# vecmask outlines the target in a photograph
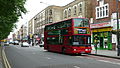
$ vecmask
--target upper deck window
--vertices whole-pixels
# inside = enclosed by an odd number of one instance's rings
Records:
[[[45,30],[52,30],[56,29],[67,28],[72,26],[72,19],[64,21],[63,21],[49,25],[48,24],[45,28]]]
[[[75,19],[74,20],[74,27],[89,27],[89,20],[87,19],[83,19],[77,18]]]

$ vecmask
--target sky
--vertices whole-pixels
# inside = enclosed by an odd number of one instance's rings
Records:
[[[63,6],[75,0],[27,0],[27,2],[26,2],[25,6],[28,11],[29,12],[25,15],[23,15],[23,20],[22,18],[23,22],[25,21],[28,21],[38,13],[47,7],[47,6],[52,5]],[[44,2],[42,3],[39,2]],[[20,19],[20,21],[21,21],[21,20]]]
[[[11,32],[9,36],[9,37],[13,37],[11,35],[17,31],[18,29],[19,31],[19,27],[20,28],[22,24],[24,24],[34,17],[35,15],[47,7],[47,6],[52,5],[62,6],[66,5],[71,2],[75,0],[27,0],[25,5],[25,9],[26,8],[28,12],[27,13],[22,15],[22,19],[21,20],[21,16],[18,22],[16,23],[17,25],[17,29],[14,29],[14,32]],[[43,3],[40,3],[41,2]]]

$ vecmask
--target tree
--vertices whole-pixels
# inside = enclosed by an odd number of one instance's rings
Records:
[[[15,26],[15,24],[18,20],[21,15],[22,17],[22,13],[24,13],[24,15],[27,11],[25,7],[24,6],[24,5],[26,1],[27,0],[0,0],[0,40],[1,40],[7,37],[13,29]]]

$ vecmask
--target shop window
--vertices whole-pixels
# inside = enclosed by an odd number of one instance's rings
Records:
[[[108,32],[104,32],[104,37],[107,38],[108,36]]]

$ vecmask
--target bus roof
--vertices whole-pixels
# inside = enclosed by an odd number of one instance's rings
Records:
[[[85,19],[89,19],[87,18],[86,18],[82,17],[84,18],[78,17],[70,17],[72,18],[65,19],[57,22],[46,24],[45,26],[51,25],[59,22],[65,21],[76,18]]]

